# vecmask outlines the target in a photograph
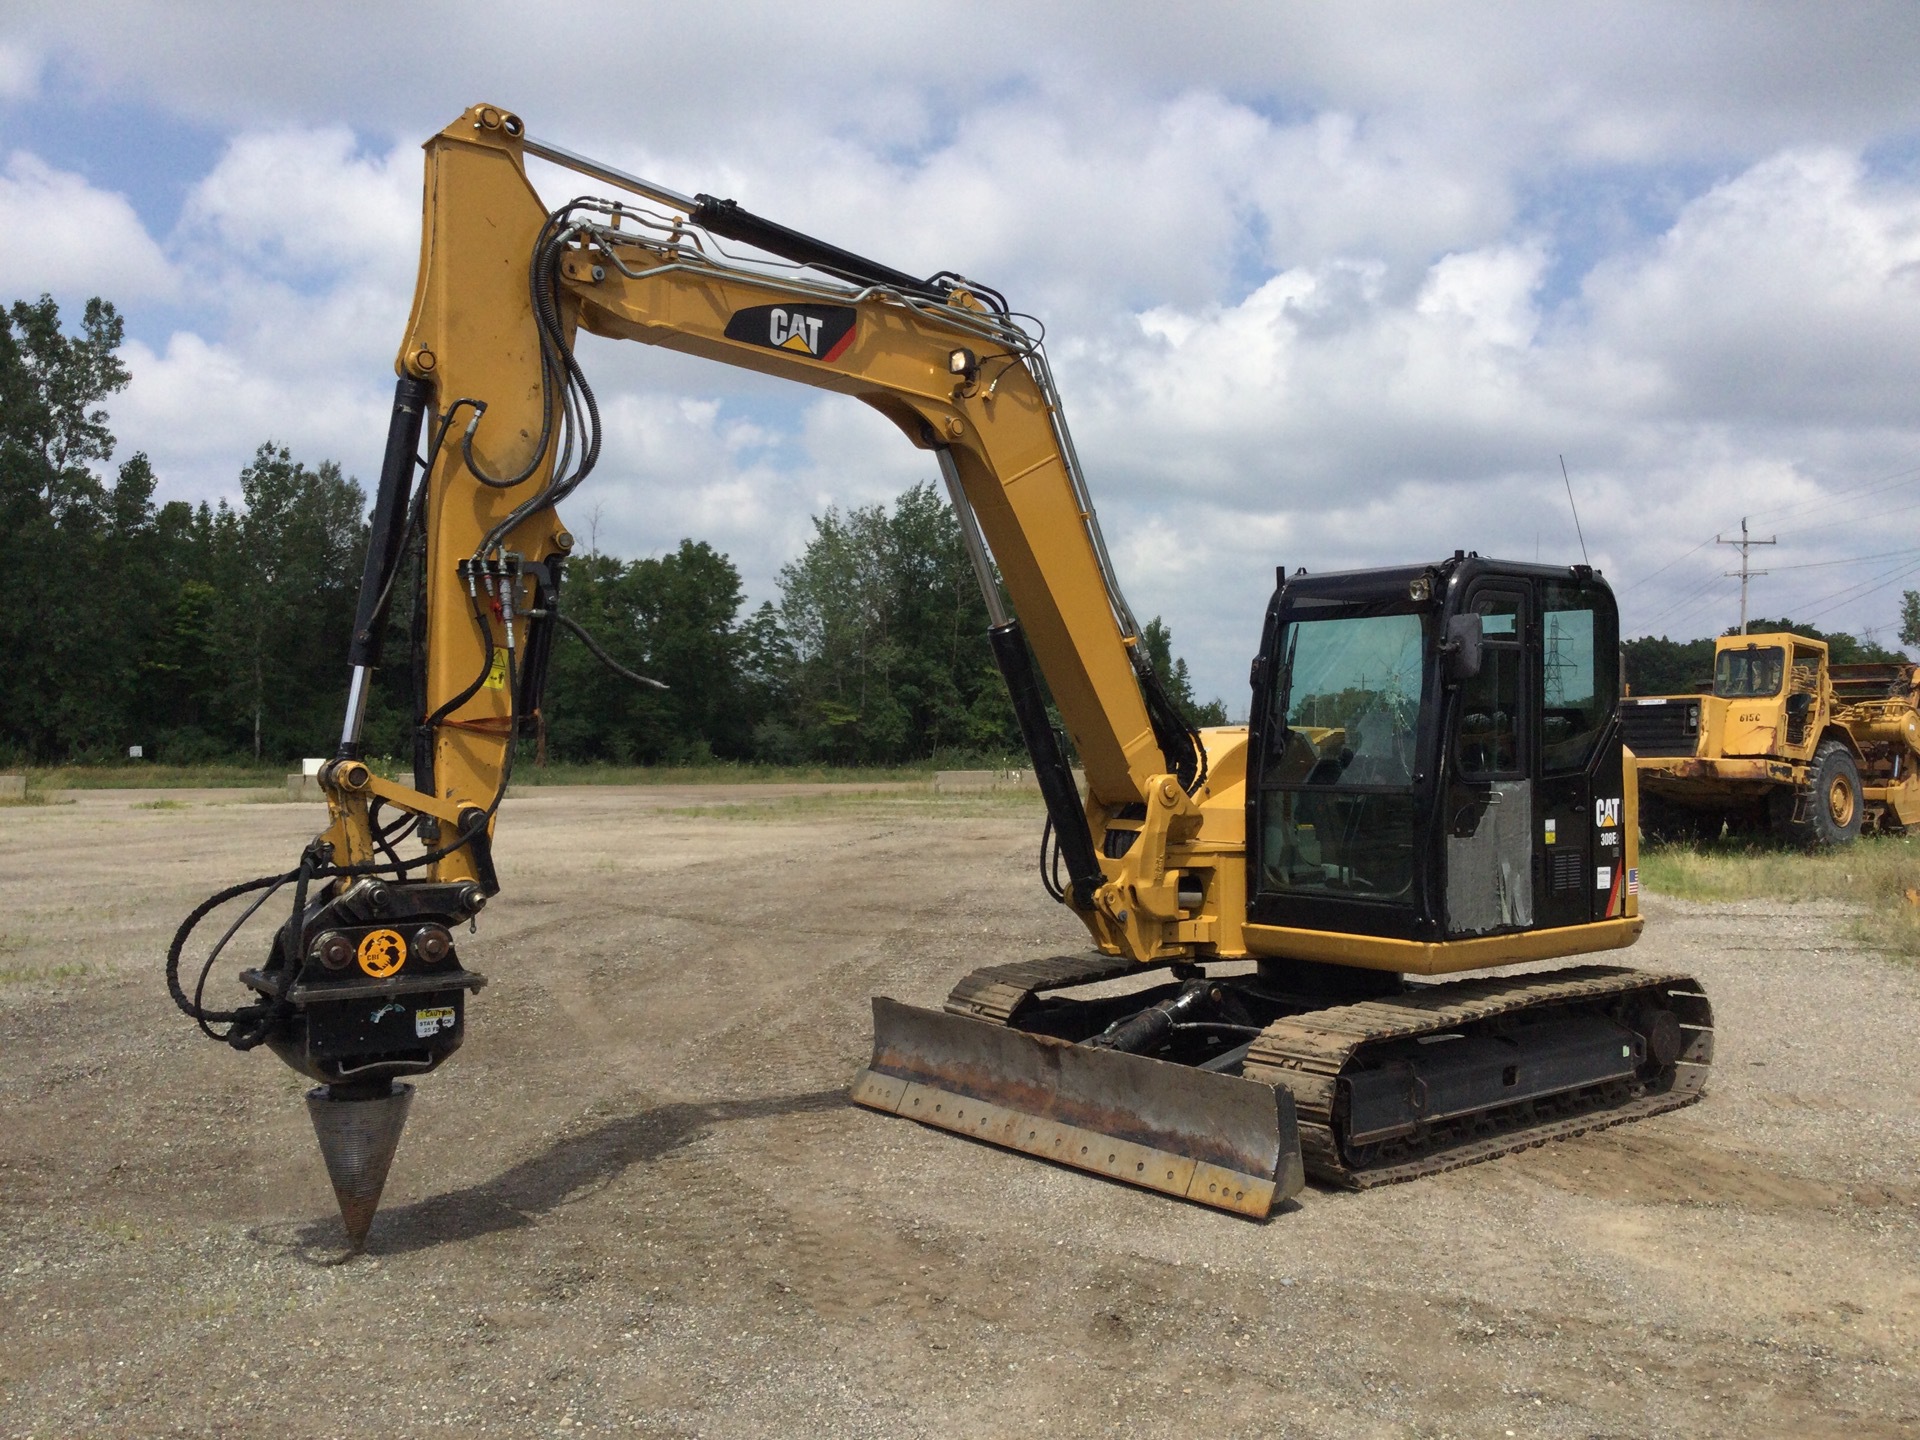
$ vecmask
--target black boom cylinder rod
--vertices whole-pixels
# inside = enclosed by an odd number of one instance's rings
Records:
[[[1018,619],[988,629],[992,648],[1008,689],[1022,737],[1032,761],[1036,777],[1068,871],[1074,908],[1091,911],[1094,894],[1105,880],[1096,859],[1084,811],[1058,736],[1050,723]]]
[[[701,194],[689,219],[712,233],[752,245],[769,253],[863,285],[883,285],[905,293],[945,300],[947,291],[900,271],[819,240],[742,209],[735,201]]]
[[[351,667],[378,667],[383,649],[385,611],[392,594],[388,584],[403,541],[421,431],[433,392],[430,383],[404,375],[397,383],[385,453],[370,527],[368,547],[348,657]]]

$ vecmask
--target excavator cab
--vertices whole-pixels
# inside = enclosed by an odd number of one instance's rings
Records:
[[[1635,909],[1617,710],[1617,613],[1610,589],[1591,569],[1514,565],[1461,555],[1436,566],[1282,577],[1269,610],[1254,679],[1248,786],[1248,918],[1256,940],[1264,928],[1344,937],[1350,964],[1398,970],[1416,953],[1423,971],[1495,964],[1486,945],[1445,955],[1449,943],[1627,919]],[[1422,951],[1367,941],[1422,942]]]

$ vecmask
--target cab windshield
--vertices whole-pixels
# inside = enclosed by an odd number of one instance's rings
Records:
[[[1404,903],[1413,882],[1414,827],[1411,789],[1428,639],[1425,616],[1406,613],[1351,613],[1295,621],[1285,629],[1273,712],[1283,722],[1274,729],[1264,783],[1263,890]]]
[[[1722,649],[1716,657],[1714,692],[1717,697],[1732,699],[1769,697],[1778,694],[1782,685],[1785,655],[1781,647],[1748,646],[1743,649]]]
[[[1405,614],[1336,618],[1298,622],[1288,627],[1283,675],[1286,727],[1291,742],[1272,778],[1281,782],[1344,785],[1402,785],[1410,783],[1413,738],[1420,702],[1424,640],[1421,616]]]

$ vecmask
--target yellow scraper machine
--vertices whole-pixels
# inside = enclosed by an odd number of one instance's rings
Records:
[[[852,1089],[859,1103],[1108,1177],[1257,1217],[1314,1177],[1354,1186],[1398,1179],[1688,1102],[1700,1094],[1712,1043],[1709,1006],[1690,978],[1600,965],[1440,983],[1429,978],[1622,947],[1637,937],[1634,792],[1619,733],[1615,602],[1592,569],[1503,564],[1467,554],[1392,570],[1280,577],[1252,668],[1251,725],[1195,730],[1163,692],[1113,570],[1038,334],[994,289],[948,270],[920,279],[703,195],[686,196],[529,136],[513,113],[483,104],[427,142],[423,246],[348,659],[348,701],[338,752],[321,773],[331,819],[288,871],[223,889],[183,924],[167,959],[170,993],[207,1033],[242,1050],[265,1046],[318,1083],[307,1103],[355,1248],[364,1242],[411,1102],[409,1085],[457,1049],[480,977],[462,967],[454,937],[501,887],[490,847],[517,740],[536,731],[553,643],[564,629],[597,648],[563,608],[570,537],[557,511],[599,459],[599,411],[573,348],[578,331],[655,344],[857,398],[884,414],[942,473],[991,618],[990,638],[1045,802],[1042,882],[1087,928],[1088,953],[994,964],[962,979],[939,1012],[876,999],[873,1060]],[[193,926],[224,904],[293,896],[264,961],[241,976],[257,998],[224,1011],[202,999],[216,944],[191,995],[180,975]],[[412,596],[413,784],[378,777],[361,758],[361,720],[396,593]],[[605,188],[550,209],[528,183],[529,156]]]

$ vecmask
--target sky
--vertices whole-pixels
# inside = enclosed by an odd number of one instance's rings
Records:
[[[1894,640],[1901,592],[1920,576],[1920,8],[1909,4],[1056,4],[987,12],[911,3],[637,5],[85,3],[14,0],[0,15],[0,300],[52,293],[70,316],[97,293],[126,317],[131,385],[109,405],[120,456],[147,451],[166,499],[237,498],[239,471],[264,440],[374,480],[418,255],[420,144],[478,100],[513,109],[532,134],[684,192],[709,192],[903,270],[974,275],[1045,321],[1052,364],[1122,584],[1136,614],[1164,616],[1202,694],[1246,713],[1246,673],[1277,564],[1319,571],[1438,558],[1460,550],[1601,567],[1620,595],[1624,634],[1707,635],[1739,620],[1739,527],[1779,543],[1752,552],[1751,611]],[[685,357],[586,337],[579,350],[607,418],[605,456],[565,519],[603,551],[634,558],[702,538],[733,557],[752,600],[772,599],[821,510],[882,502],[937,473],[865,406]],[[534,183],[556,204],[580,187],[539,168]]]

